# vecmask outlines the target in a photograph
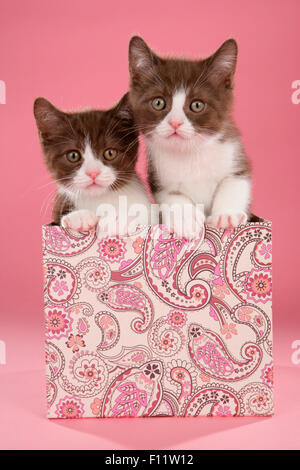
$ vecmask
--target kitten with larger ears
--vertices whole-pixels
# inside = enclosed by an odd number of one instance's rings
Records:
[[[130,89],[130,100],[134,110],[136,120],[146,140],[149,166],[149,182],[157,203],[178,204],[203,204],[203,211],[194,214],[196,224],[204,221],[219,228],[231,228],[245,222],[249,214],[250,194],[250,165],[242,144],[239,132],[231,117],[233,94],[233,81],[237,56],[237,43],[231,39],[227,41],[210,57],[202,60],[170,59],[162,58],[153,52],[141,38],[133,37],[130,42],[129,51]],[[173,227],[176,232],[176,219]]]
[[[106,203],[111,204],[118,212],[119,196],[126,196],[128,209],[136,203],[143,204],[149,209],[150,203],[145,190],[136,173],[135,168],[138,152],[138,137],[128,99],[127,93],[115,107],[106,111],[94,110],[68,113],[58,110],[48,101],[42,98],[35,99],[34,112],[46,164],[58,187],[58,191],[54,211],[54,222],[77,231],[84,231],[95,228],[98,223],[97,210],[100,205]],[[148,224],[147,218],[139,223]],[[101,219],[99,223],[101,229]]]

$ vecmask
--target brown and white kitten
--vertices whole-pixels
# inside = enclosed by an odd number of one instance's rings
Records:
[[[148,208],[150,203],[145,190],[136,173],[135,168],[138,152],[138,137],[134,123],[127,93],[114,108],[105,111],[95,110],[68,113],[57,109],[50,102],[43,98],[36,99],[34,105],[34,112],[46,165],[57,184],[58,190],[53,213],[55,223],[77,231],[84,231],[95,228],[98,222],[97,210],[101,204],[112,204],[117,214],[120,195],[126,196],[128,209],[135,203],[143,204]],[[148,219],[140,223],[148,223]],[[99,223],[101,230],[101,219]]]
[[[191,60],[175,58],[162,58],[155,54],[140,37],[132,37],[129,47],[130,98],[136,121],[146,138],[149,168],[149,180],[156,202],[170,204],[203,204],[204,209],[200,215],[200,223],[206,222],[219,228],[230,228],[246,221],[249,213],[250,195],[250,165],[242,144],[239,132],[232,120],[233,84],[237,55],[237,45],[234,39],[228,39],[211,57],[201,60]],[[199,214],[193,213],[199,223]],[[174,228],[176,232],[176,219]]]

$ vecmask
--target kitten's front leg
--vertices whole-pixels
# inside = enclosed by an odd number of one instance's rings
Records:
[[[207,219],[207,224],[220,229],[229,229],[237,227],[240,224],[246,223],[248,215],[248,211],[250,200],[250,181],[248,178],[236,177],[228,177],[223,180],[217,189],[213,203],[211,214]]]
[[[198,237],[200,232],[203,228],[205,217],[203,208],[196,206],[190,198],[183,194],[164,190],[155,194],[155,200],[160,206],[162,217],[162,223],[167,226],[168,230],[175,233],[178,237],[183,237],[190,239]]]
[[[61,224],[64,228],[66,228],[80,232],[85,232],[91,230],[95,230],[98,222],[98,218],[94,212],[84,209],[73,211],[66,215],[62,217]]]

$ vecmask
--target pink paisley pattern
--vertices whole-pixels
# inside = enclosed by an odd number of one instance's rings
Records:
[[[107,366],[101,358],[96,353],[86,350],[82,350],[74,354],[73,354],[68,362],[68,370],[64,370],[58,378],[58,384],[61,389],[75,397],[78,397],[86,399],[96,395],[104,389],[108,379],[108,371]]]
[[[250,343],[245,343],[242,347],[240,353],[243,359],[239,361],[233,358],[227,348],[220,336],[213,332],[203,329],[200,325],[192,324],[189,331],[190,338],[189,345],[189,349],[192,360],[203,373],[216,379],[223,380],[227,382],[231,382],[243,379],[253,373],[257,368],[261,362],[262,352],[258,345]]]
[[[116,388],[120,393],[116,400],[114,405],[112,409],[112,416],[121,416],[119,415],[128,416],[135,416],[139,413],[141,408],[147,406],[147,395],[145,391],[137,388],[136,382],[127,382]]]
[[[98,252],[100,257],[106,261],[110,263],[118,262],[124,259],[124,256],[126,252],[126,247],[124,241],[117,237],[106,237],[101,240],[98,244],[98,248],[97,252]]]
[[[114,347],[118,341],[120,337],[120,330],[118,322],[116,318],[112,313],[106,311],[98,313],[95,317],[95,321],[96,325],[101,329],[102,335],[101,341],[97,348],[97,351],[110,349]]]
[[[187,403],[186,406],[184,416],[197,416],[201,415],[212,416],[237,416],[243,413],[242,403],[240,402],[238,394],[233,388],[216,384],[213,384],[208,386],[204,385],[197,392]]]
[[[150,414],[154,411],[161,399],[162,395],[161,379],[162,373],[162,367],[160,361],[155,361],[146,363],[139,368],[132,368],[119,375],[110,386],[105,397],[103,407],[103,416],[120,417],[132,417]]]
[[[176,265],[178,255],[179,255],[183,248],[188,243],[187,240],[174,238],[174,235],[169,234],[165,227],[163,227],[156,243],[154,244],[153,253],[151,257],[151,262],[153,267],[153,271],[156,272],[161,279],[164,280],[169,276],[173,269]]]
[[[192,243],[168,233],[165,227],[139,228],[133,237],[97,237],[94,232],[79,235],[57,226],[43,227],[44,281],[46,337],[47,412],[50,418],[172,416],[266,416],[273,413],[272,321],[271,310],[272,282],[272,242],[271,223],[264,222],[241,225],[231,232],[206,227],[200,238]]]
[[[47,376],[52,380],[52,384],[57,390],[57,384],[54,383],[61,375],[65,369],[65,357],[60,349],[53,343],[48,340],[46,342],[46,360]]]
[[[77,276],[77,273],[73,266],[62,260],[50,259],[45,266],[47,270],[46,283],[46,299],[57,304],[66,304],[71,302],[74,298],[78,298],[81,284],[80,280]]]
[[[134,286],[129,285],[117,284],[109,288],[108,291],[100,295],[100,299],[108,306],[119,311],[137,311],[142,315],[142,319],[134,319],[131,326],[136,333],[142,333],[148,329],[153,318],[153,308],[152,303],[148,296],[145,295],[142,290]]]
[[[76,267],[78,272],[80,272],[82,284],[89,290],[93,292],[97,292],[101,291],[104,287],[108,285],[111,275],[111,271],[108,264],[104,260],[93,257],[88,257],[81,261]]]
[[[262,371],[261,376],[262,381],[265,385],[270,387],[271,389],[273,386],[273,363],[271,362],[268,364],[266,364]]]
[[[149,332],[148,339],[148,343],[153,351],[159,356],[169,357],[179,353],[179,352],[183,347],[186,341],[184,334],[176,327],[170,326],[166,318],[161,316],[159,319],[155,321],[151,328]]]
[[[96,232],[92,231],[88,233],[79,233],[68,230],[61,227],[53,226],[45,226],[44,229],[44,249],[49,253],[60,256],[65,257],[74,256],[85,252],[94,242],[96,238]]]
[[[83,416],[84,406],[82,402],[78,399],[74,399],[73,397],[65,396],[65,397],[61,399],[57,405],[56,410],[56,414],[58,418],[79,418]]]
[[[211,290],[205,280],[196,278],[198,271],[191,268],[191,263],[196,250],[200,245],[204,235],[190,244],[184,239],[175,239],[173,234],[169,234],[164,226],[155,226],[149,230],[144,249],[144,272],[149,286],[160,299],[174,307],[188,310],[201,308],[208,304]]]
[[[272,289],[272,279],[270,273],[259,270],[254,269],[248,274],[244,284],[245,285],[244,290],[249,300],[256,302],[260,301],[264,303],[271,299]]]
[[[67,337],[69,332],[71,331],[72,324],[73,320],[70,316],[69,310],[59,305],[49,304],[45,306],[45,309],[46,337],[50,339],[54,338],[59,339],[63,337]]]

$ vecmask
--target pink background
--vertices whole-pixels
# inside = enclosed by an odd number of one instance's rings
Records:
[[[292,82],[300,78],[299,61],[300,40],[299,33],[300,2],[296,0],[222,0],[198,1],[154,0],[147,2],[138,1],[60,0],[0,0],[1,80],[5,81],[7,89],[6,105],[0,103],[1,208],[1,270],[0,340],[6,341],[7,365],[0,365],[0,446],[7,449],[58,448],[125,449],[144,448],[149,449],[162,448],[183,449],[300,448],[300,366],[291,362],[291,343],[300,338],[299,307],[295,293],[298,289],[299,173],[299,131],[300,105],[291,104]],[[239,45],[239,58],[237,71],[235,116],[243,134],[246,147],[254,166],[253,208],[256,213],[273,221],[274,239],[274,298],[276,414],[273,418],[181,419],[99,420],[47,421],[45,417],[43,322],[41,274],[41,224],[50,221],[50,194],[55,189],[43,165],[31,107],[36,96],[44,96],[66,110],[89,106],[108,107],[119,99],[128,87],[127,52],[129,37],[139,33],[157,52],[183,54],[193,57],[209,55],[228,37],[235,37]]]

